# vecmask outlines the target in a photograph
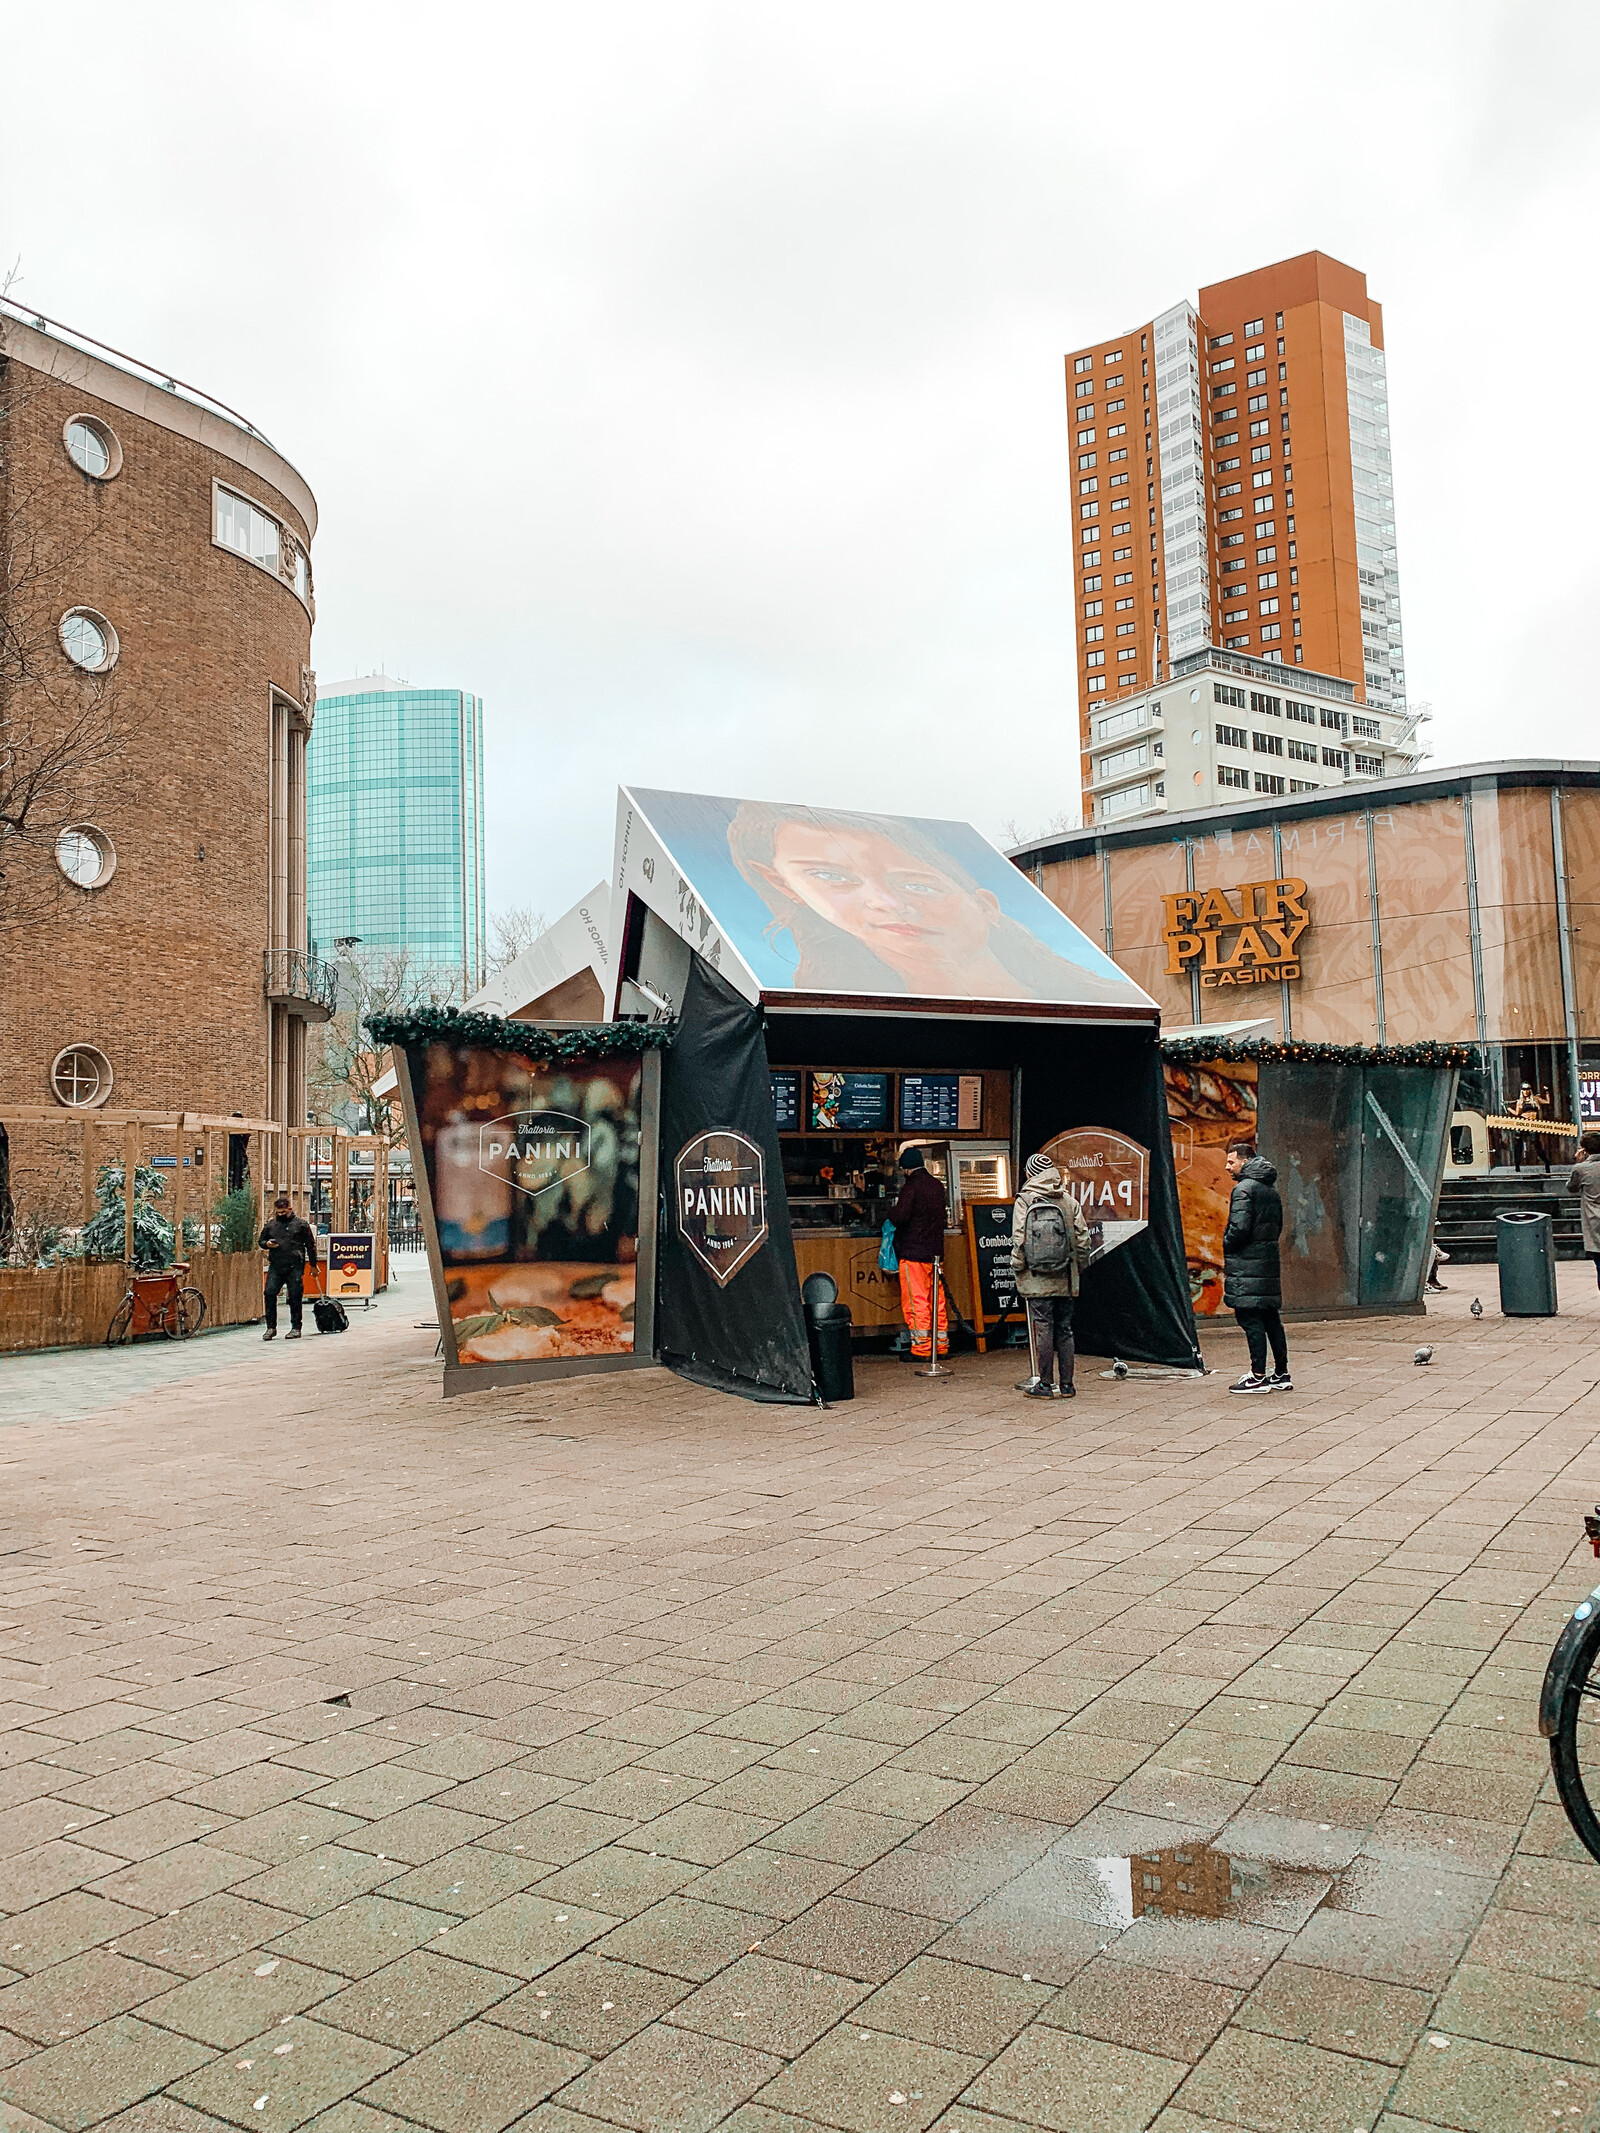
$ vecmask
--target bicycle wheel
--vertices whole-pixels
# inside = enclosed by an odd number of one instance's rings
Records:
[[[124,1297],[114,1313],[105,1337],[105,1345],[109,1348],[121,1344],[128,1339],[134,1313],[134,1301],[131,1295]]]
[[[1600,1596],[1597,1592],[1580,1603],[1557,1642],[1548,1665],[1540,1701],[1540,1728],[1550,1740],[1552,1768],[1559,1796],[1575,1834],[1590,1853],[1600,1861],[1600,1679],[1596,1679],[1596,1661],[1600,1651]]]
[[[207,1304],[203,1293],[192,1287],[185,1287],[179,1291],[177,1302],[178,1331],[184,1338],[197,1333],[203,1325],[207,1310]]]

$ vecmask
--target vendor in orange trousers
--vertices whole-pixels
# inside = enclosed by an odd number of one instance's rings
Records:
[[[924,1150],[914,1146],[902,1150],[898,1165],[907,1176],[892,1210],[895,1252],[898,1259],[902,1312],[911,1337],[912,1356],[927,1359],[932,1351],[936,1300],[938,1353],[948,1354],[948,1332],[943,1287],[934,1300],[934,1261],[943,1257],[947,1206],[945,1188],[926,1168]]]

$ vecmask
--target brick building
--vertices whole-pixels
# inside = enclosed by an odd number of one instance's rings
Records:
[[[1074,584],[1084,820],[1098,823],[1213,804],[1239,791],[1276,797],[1415,770],[1423,752],[1405,686],[1382,316],[1360,272],[1315,251],[1202,289],[1197,299],[1066,357],[1075,532]]]
[[[9,558],[6,739],[36,750],[83,705],[106,702],[126,736],[108,760],[70,771],[93,813],[6,844],[0,896],[0,1106],[202,1112],[304,1122],[306,1021],[326,1015],[330,974],[306,954],[305,751],[313,716],[311,544],[317,507],[305,480],[254,427],[203,394],[8,303],[0,311],[0,467]],[[13,1182],[19,1198],[48,1186],[52,1161],[74,1159],[79,1135],[33,1129],[12,1135]]]

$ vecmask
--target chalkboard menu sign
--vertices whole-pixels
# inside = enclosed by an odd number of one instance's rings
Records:
[[[810,1128],[816,1132],[853,1132],[883,1130],[889,1126],[888,1074],[879,1072],[816,1071],[811,1074]]]
[[[770,1075],[771,1091],[777,1131],[781,1133],[800,1131],[800,1087],[801,1079],[799,1071],[773,1071]]]
[[[982,1074],[933,1073],[905,1072],[900,1081],[899,1126],[903,1132],[978,1132],[982,1130],[983,1085]]]
[[[985,1328],[1026,1318],[1025,1302],[1017,1293],[1011,1267],[1013,1201],[1006,1200],[967,1201],[965,1213],[972,1278],[973,1319],[980,1352],[986,1352]]]

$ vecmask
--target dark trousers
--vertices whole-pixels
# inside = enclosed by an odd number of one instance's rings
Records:
[[[1270,1340],[1274,1372],[1287,1377],[1289,1370],[1287,1347],[1280,1311],[1276,1306],[1253,1309],[1236,1309],[1235,1316],[1247,1339],[1252,1373],[1257,1376],[1266,1375],[1267,1349]]]
[[[1600,1252],[1589,1252],[1585,1254],[1594,1266],[1596,1271],[1597,1283],[1600,1283]]]
[[[1073,1383],[1075,1353],[1073,1331],[1073,1300],[1070,1295],[1026,1299],[1029,1331],[1036,1376],[1042,1384],[1051,1385],[1058,1368],[1060,1386],[1067,1387]]]
[[[269,1266],[266,1278],[264,1297],[267,1329],[275,1332],[277,1327],[277,1300],[280,1289],[286,1289],[292,1330],[300,1331],[302,1324],[303,1294],[303,1263],[297,1263],[292,1270]]]
[[[1542,1159],[1545,1174],[1550,1174],[1551,1168],[1548,1140],[1542,1136],[1515,1135],[1514,1140],[1514,1168],[1532,1167],[1527,1160],[1530,1142],[1535,1156]]]

